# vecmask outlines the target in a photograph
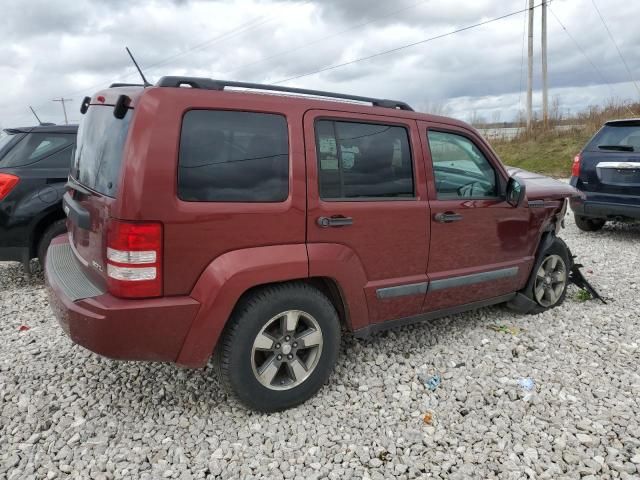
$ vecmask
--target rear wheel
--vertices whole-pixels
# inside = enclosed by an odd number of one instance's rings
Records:
[[[281,410],[300,404],[315,394],[328,378],[336,362],[340,340],[340,326],[336,310],[328,299],[313,287],[300,283],[264,287],[251,293],[241,301],[229,322],[215,355],[218,371],[223,385],[234,394],[248,407],[259,411],[268,412]]]
[[[606,222],[606,219],[596,218],[592,218],[581,216],[576,214],[574,216],[577,227],[581,230],[589,232],[597,231],[602,229]]]
[[[45,265],[46,255],[49,246],[52,240],[56,237],[63,234],[67,231],[65,219],[61,219],[56,221],[49,226],[44,232],[38,244],[37,250],[38,258],[43,269]]]

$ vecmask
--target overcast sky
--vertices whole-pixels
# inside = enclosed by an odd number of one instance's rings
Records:
[[[32,104],[44,121],[63,122],[61,104],[50,101],[55,97],[72,98],[68,106],[69,121],[79,121],[79,100],[114,81],[139,81],[123,48],[129,45],[152,84],[161,76],[179,74],[257,82],[275,82],[435,36],[523,9],[526,0],[401,0],[378,2],[367,0],[230,1],[166,0],[145,1],[123,0],[31,0],[23,2],[0,0],[0,81],[0,126],[28,125],[34,121],[27,107]],[[524,13],[502,20],[376,58],[285,82],[289,85],[405,100],[419,110],[441,112],[468,121],[474,112],[488,119],[513,120],[524,106],[525,96],[521,93],[526,84],[526,60],[522,70]],[[640,97],[590,0],[553,0],[551,8],[601,72],[597,72],[549,12],[549,77],[552,98],[557,97],[563,111],[575,112],[611,98],[636,100]],[[640,30],[636,27],[640,12],[640,2],[628,0],[595,0],[635,78],[640,79]],[[536,9],[534,107],[540,108],[540,9]]]

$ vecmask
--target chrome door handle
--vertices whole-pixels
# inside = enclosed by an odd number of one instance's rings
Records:
[[[350,217],[339,216],[333,217],[327,217],[321,216],[323,217],[318,217],[317,221],[317,225],[321,227],[321,228],[349,226],[353,224],[353,219]]]
[[[433,216],[433,218],[436,222],[443,223],[450,223],[462,220],[463,216],[460,214],[458,214],[450,212],[447,212],[443,213],[438,213]]]

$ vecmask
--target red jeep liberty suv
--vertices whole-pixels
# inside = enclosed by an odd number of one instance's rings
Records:
[[[53,240],[47,255],[46,276],[51,303],[60,324],[73,341],[101,355],[117,359],[173,362],[186,367],[204,367],[213,353],[222,381],[247,406],[265,412],[296,406],[314,394],[325,383],[336,361],[342,329],[360,336],[391,327],[503,302],[522,312],[550,309],[563,301],[572,264],[570,252],[557,236],[573,187],[523,170],[510,175],[491,148],[474,129],[457,120],[414,112],[406,103],[325,92],[188,77],[164,77],[153,87],[115,85],[83,101],[76,153],[64,199],[69,233]]]

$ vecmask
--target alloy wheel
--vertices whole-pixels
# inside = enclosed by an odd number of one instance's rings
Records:
[[[550,307],[556,304],[560,299],[566,286],[567,278],[567,270],[566,265],[561,256],[554,254],[547,256],[540,266],[536,274],[534,289],[535,298],[539,305],[546,307]]]
[[[299,385],[309,377],[317,365],[322,352],[323,336],[320,326],[314,317],[307,313],[299,310],[289,310],[272,317],[265,325],[254,340],[251,353],[251,359],[252,369],[256,379],[264,386],[273,390],[288,390]]]

